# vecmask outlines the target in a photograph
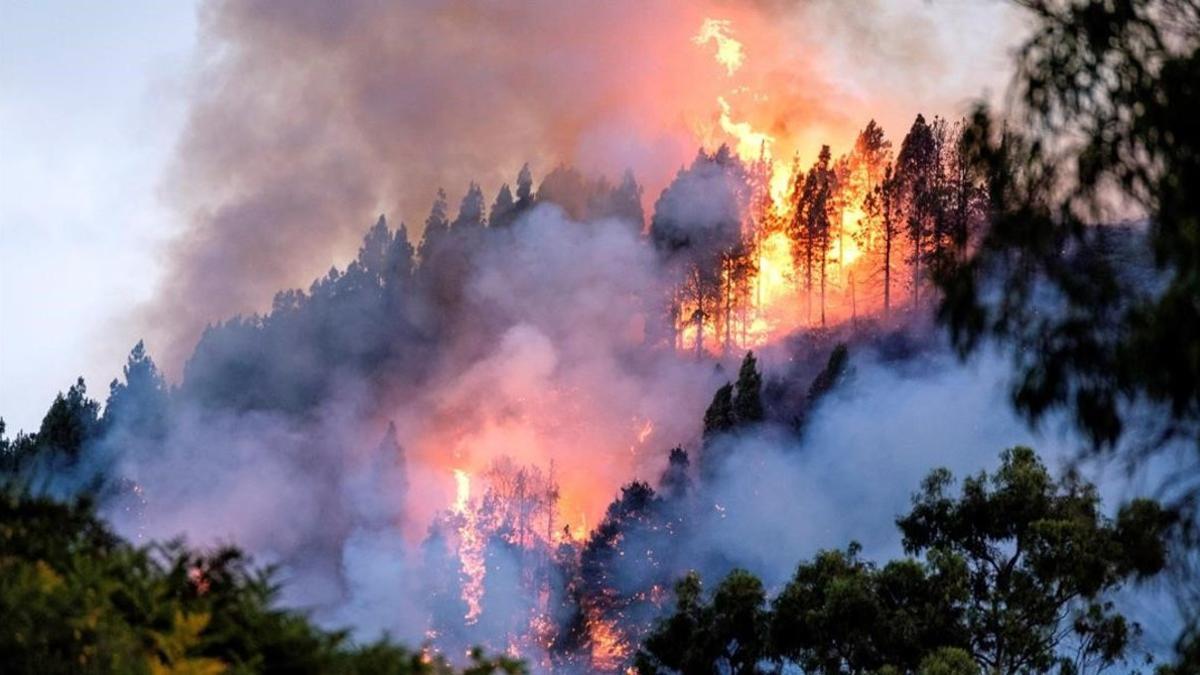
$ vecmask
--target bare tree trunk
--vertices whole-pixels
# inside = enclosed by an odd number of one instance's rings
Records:
[[[820,318],[822,328],[826,325],[825,301],[826,289],[826,283],[827,269],[826,262],[822,259],[820,271]]]
[[[914,239],[913,266],[912,280],[913,290],[913,311],[917,310],[919,303],[920,269],[920,261],[922,250],[922,239],[920,229],[919,224]]]
[[[892,235],[889,228],[885,233],[883,270],[884,274],[884,312],[885,318],[889,315],[890,311],[891,268],[890,264],[892,244]]]
[[[732,260],[727,260],[725,267],[725,305],[724,318],[725,326],[724,351],[727,355],[730,351],[732,334],[731,332],[732,314],[733,292],[733,267]]]
[[[852,312],[852,325],[856,325],[857,320],[856,301],[855,292],[854,273],[852,269],[848,273],[848,280]]]

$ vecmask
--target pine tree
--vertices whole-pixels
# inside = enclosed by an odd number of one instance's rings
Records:
[[[909,259],[911,270],[912,297],[914,307],[919,304],[922,260],[928,256],[929,241],[933,232],[933,220],[935,216],[935,202],[937,198],[935,178],[938,164],[937,144],[933,130],[926,122],[922,115],[918,115],[902,143],[897,158],[895,174],[906,217],[907,233],[911,248]]]
[[[62,453],[72,460],[78,458],[82,452],[86,443],[95,437],[99,429],[99,403],[87,397],[87,389],[83,378],[79,378],[76,383],[69,388],[66,394],[59,393],[44,418],[35,439],[40,452],[50,451]]]
[[[429,595],[431,629],[435,636],[434,641],[437,646],[458,648],[467,642],[467,628],[464,620],[470,608],[462,597],[462,589],[467,582],[467,575],[462,566],[461,558],[455,552],[450,535],[454,526],[453,518],[443,515],[434,520],[421,547],[425,587]]]
[[[797,182],[798,193],[794,190],[793,217],[788,231],[792,246],[793,260],[803,273],[807,307],[807,316],[811,321],[812,295],[814,280],[819,281],[821,321],[824,325],[824,296],[827,252],[829,247],[830,214],[833,183],[829,146],[823,146],[818,159],[804,178],[802,186]]]
[[[450,226],[451,231],[463,231],[481,229],[484,225],[484,214],[485,206],[483,194],[478,184],[471,182],[468,189],[461,202],[457,216]]]
[[[114,379],[110,385],[110,393],[105,405],[102,425],[107,432],[118,430],[135,438],[148,441],[160,440],[166,432],[168,408],[168,396],[166,382],[153,361],[146,353],[144,342],[139,340],[132,350],[123,369],[124,382]]]
[[[492,205],[488,221],[489,228],[503,228],[512,225],[516,214],[516,206],[508,184],[504,183],[501,187]]]
[[[743,240],[722,252],[720,256],[721,271],[720,275],[722,308],[719,331],[724,332],[723,349],[726,354],[732,349],[734,338],[733,326],[735,311],[745,321],[744,307],[749,304],[750,284],[757,267],[754,260],[752,248]]]
[[[384,435],[376,449],[376,457],[382,462],[382,466],[394,468],[390,473],[389,488],[393,489],[395,497],[401,500],[407,492],[409,485],[407,458],[404,448],[399,444],[397,429],[394,421],[390,421]]]
[[[733,387],[732,383],[726,383],[716,391],[712,400],[704,415],[704,422],[703,435],[706,440],[710,439],[724,432],[731,430],[736,426],[737,420],[733,406]]]
[[[722,258],[737,247],[742,240],[742,218],[749,201],[748,177],[742,164],[726,147],[709,156],[701,149],[690,168],[680,170],[656,202],[649,230],[650,239],[667,264],[676,281],[671,310],[678,336],[689,322],[695,326],[694,347],[697,359],[703,356],[705,335],[710,324],[715,330],[720,324],[719,313],[725,288],[722,282]],[[699,213],[694,204],[697,190],[709,190],[708,202],[713,206]]]
[[[516,183],[516,201],[515,203],[517,216],[525,212],[532,207],[534,203],[533,192],[533,183],[530,169],[528,163],[522,165]]]
[[[385,290],[406,288],[414,272],[414,250],[408,238],[407,226],[402,222],[394,234],[385,255],[384,276],[384,284]],[[392,292],[389,296],[394,296],[398,293]]]
[[[636,181],[632,171],[627,169],[623,174],[621,182],[612,192],[611,196],[610,215],[630,224],[636,233],[640,233],[645,226],[645,219],[642,204],[643,189]]]
[[[381,214],[374,225],[370,228],[364,237],[358,252],[357,261],[372,281],[378,283],[386,277],[386,266],[388,253],[391,247],[393,236],[387,225],[385,216]]]
[[[892,143],[887,140],[881,127],[872,118],[857,137],[852,154],[852,163],[858,175],[857,180],[863,182],[858,186],[860,194],[870,194],[882,181],[885,168],[889,162]]]
[[[679,500],[691,490],[691,481],[689,474],[690,461],[687,452],[679,447],[670,450],[668,464],[659,481],[660,491],[669,500]]]
[[[944,156],[947,196],[948,234],[954,255],[960,260],[964,257],[973,232],[984,217],[986,206],[986,195],[979,172],[970,155],[970,143],[964,132],[966,121],[959,121],[951,131]]]
[[[826,324],[825,305],[828,254],[830,241],[831,214],[833,207],[834,172],[830,165],[831,155],[829,146],[825,145],[821,150],[817,161],[808,174],[805,185],[803,225],[805,231],[804,240],[806,244],[804,265],[810,297],[809,303],[811,308],[811,291],[813,283],[814,265],[817,265],[817,278],[819,283],[820,321],[822,326]]]
[[[429,215],[426,220],[422,237],[418,252],[422,267],[426,265],[434,256],[449,229],[448,216],[448,205],[445,191],[439,188]]]
[[[748,351],[743,359],[736,384],[736,390],[732,402],[732,409],[738,426],[760,422],[766,417],[762,400],[762,376],[757,367],[757,361],[752,351]]]
[[[831,352],[825,367],[814,379],[810,386],[807,396],[807,402],[810,407],[835,387],[845,374],[848,364],[848,349],[844,343],[839,343]]]
[[[883,282],[884,315],[888,316],[891,306],[891,294],[893,259],[899,234],[898,212],[899,184],[895,178],[892,163],[887,163],[882,182],[876,187],[872,195],[873,209],[877,209],[882,241],[882,255],[881,262]]]

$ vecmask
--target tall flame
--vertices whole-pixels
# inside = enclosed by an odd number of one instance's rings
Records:
[[[462,514],[466,512],[470,497],[471,487],[470,476],[465,470],[455,468],[453,472],[456,488],[456,495],[453,509],[455,513]]]
[[[873,279],[873,269],[866,268],[869,225],[863,202],[871,189],[870,169],[863,158],[850,154],[828,166],[833,187],[827,204],[828,224],[822,251],[805,250],[803,264],[793,236],[811,225],[807,214],[797,214],[797,190],[803,189],[804,174],[794,175],[800,162],[779,162],[774,155],[779,147],[796,147],[798,139],[777,137],[736,112],[736,101],[753,100],[756,105],[772,99],[766,92],[755,92],[745,84],[734,82],[725,94],[716,96],[716,125],[724,141],[750,171],[753,197],[743,224],[743,244],[749,247],[753,270],[721,271],[722,311],[694,306],[695,300],[677,299],[676,343],[678,347],[718,354],[731,349],[756,347],[798,328],[846,320],[881,303],[880,293],[860,281]],[[716,42],[715,60],[731,78],[746,64],[742,44],[732,37],[732,22],[727,19],[706,18],[692,42],[702,46]],[[711,143],[712,128],[697,128],[697,135]],[[749,298],[745,298],[745,276],[749,276]]]
[[[475,512],[470,503],[471,477],[465,470],[453,469],[456,488],[456,495],[453,511],[460,518],[458,530],[460,563],[466,578],[462,588],[462,597],[468,609],[465,619],[468,625],[474,624],[478,619],[482,611],[483,584],[486,571],[484,555],[484,539],[479,529]]]
[[[765,154],[769,153],[775,141],[774,137],[764,132],[755,130],[750,123],[733,121],[731,106],[724,96],[718,96],[717,101],[721,111],[718,122],[722,130],[736,141],[734,149],[743,160],[751,160],[761,153]]]
[[[694,43],[702,46],[713,40],[717,45],[716,60],[727,69],[727,76],[731,76],[744,64],[744,54],[742,44],[731,36],[731,24],[730,20],[706,18],[702,24],[698,34],[692,38]]]

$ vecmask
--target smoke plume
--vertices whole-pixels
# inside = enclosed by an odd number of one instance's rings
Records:
[[[872,113],[888,128],[901,129],[918,109],[951,113],[980,92],[981,82],[999,81],[998,55],[1014,38],[1012,13],[994,5],[968,6],[955,3],[720,2],[492,3],[440,2],[385,3],[366,0],[350,3],[213,1],[202,6],[200,48],[191,88],[191,112],[163,189],[186,226],[170,247],[166,280],[144,315],[150,342],[169,373],[176,374],[205,324],[238,313],[263,311],[277,289],[304,284],[347,256],[362,224],[379,211],[412,224],[422,217],[436,189],[478,181],[490,195],[527,160],[543,175],[560,162],[612,177],[631,167],[652,199],[699,145],[735,141],[722,121],[751,126],[777,138],[774,154],[786,160],[796,150],[811,158],[821,142],[847,143]],[[713,59],[714,45],[691,40],[708,18],[727,21],[732,37],[744,45],[744,64],[733,74]],[[729,119],[722,120],[718,96],[731,107]]]

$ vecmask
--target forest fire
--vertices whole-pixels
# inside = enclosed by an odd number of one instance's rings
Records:
[[[468,610],[464,616],[467,625],[472,625],[477,621],[482,609],[481,602],[484,578],[486,571],[483,548],[485,543],[478,528],[475,512],[471,503],[471,476],[461,469],[454,469],[456,492],[453,513],[458,519],[458,555],[464,574],[461,593]]]
[[[589,619],[587,624],[592,641],[590,653],[592,666],[601,672],[612,672],[620,669],[628,657],[629,653],[628,639],[624,634],[622,629],[615,620],[603,618],[593,614]]]
[[[454,477],[453,501],[440,519],[451,533],[441,565],[449,565],[446,591],[462,602],[449,618],[435,619],[428,632],[447,650],[476,640],[556,669],[551,657],[576,659],[571,666],[608,673],[628,665],[632,648],[666,600],[673,575],[661,562],[668,554],[642,542],[670,538],[677,524],[661,512],[666,508],[647,483],[626,484],[618,501],[611,502],[613,482],[597,478],[606,469],[623,478],[644,473],[658,437],[677,439],[680,432],[654,411],[591,395],[592,374],[576,379],[561,376],[559,355],[534,325],[524,325],[502,338],[495,359],[473,365],[440,395],[433,419],[418,438],[417,453]],[[798,151],[784,162],[775,149],[796,146],[737,118],[736,101],[755,94],[734,81],[752,55],[736,38],[732,21],[709,19],[692,39],[696,48],[715,48],[714,58],[732,87],[715,101],[716,138],[697,136],[714,142],[664,190],[634,245],[651,249],[666,271],[666,307],[636,301],[628,309],[641,314],[646,326],[620,348],[680,354],[686,363],[729,357],[805,329],[829,328],[856,319],[885,320],[905,290],[916,304],[922,267],[946,251],[961,251],[980,216],[982,194],[972,176],[963,174],[956,127],[918,117],[896,156],[878,124],[869,122],[846,153],[836,157],[827,145],[805,163]],[[560,199],[569,217],[587,220],[588,210],[613,198],[612,186],[560,167],[544,180],[538,199]],[[687,454],[679,449],[664,474],[660,464],[651,464],[668,494],[687,484]],[[613,569],[634,563],[647,566],[640,586],[625,588]],[[524,170],[518,180],[518,193],[531,195],[530,179]],[[728,518],[726,501],[711,504],[716,520]],[[459,214],[474,211],[469,192]],[[602,460],[588,465],[573,460],[577,455]],[[641,205],[634,203],[633,218],[641,219]],[[623,194],[637,196],[627,179]]]
[[[19,105],[0,118],[0,137],[15,140],[4,252],[6,324],[0,418],[0,648],[6,673],[84,672],[593,673],[837,673],[1200,672],[1200,554],[1200,473],[1187,450],[1200,435],[1197,238],[1200,135],[1186,111],[1200,105],[1200,0],[1055,0],[984,3],[765,1],[760,0],[297,3],[197,0],[167,12],[101,12],[63,40],[61,9],[16,11],[4,77]],[[115,344],[136,342],[125,363],[91,363]],[[44,386],[46,409],[15,400]],[[88,379],[58,380],[74,358]]]
[[[875,121],[869,123],[846,154],[836,158],[824,145],[806,172],[798,150],[788,163],[774,154],[781,145],[797,146],[789,139],[781,139],[737,119],[727,96],[716,99],[723,145],[709,154],[700,154],[690,171],[722,174],[738,207],[734,222],[716,223],[724,231],[708,244],[707,259],[682,270],[672,306],[674,344],[676,349],[718,355],[758,346],[801,328],[826,327],[865,316],[886,315],[897,306],[896,291],[911,291],[913,306],[918,303],[922,269],[946,253],[962,255],[983,216],[983,193],[968,169],[959,127],[936,117],[930,124],[919,116],[897,157]],[[699,45],[717,42],[716,60],[732,79],[747,59],[729,21],[706,21],[694,41]],[[743,85],[732,88],[729,95],[753,95],[760,106],[770,96],[750,91]],[[658,233],[653,222],[650,233],[671,242],[672,232]]]

